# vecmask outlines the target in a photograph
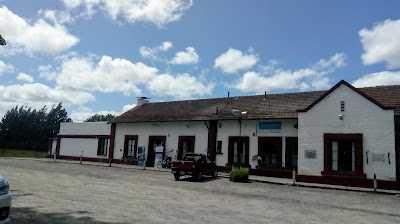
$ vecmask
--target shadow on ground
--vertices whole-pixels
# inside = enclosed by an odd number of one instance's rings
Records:
[[[12,207],[10,214],[11,224],[68,224],[72,223],[77,224],[105,224],[110,222],[97,221],[92,218],[87,216],[89,213],[84,211],[82,212],[49,213],[42,213],[34,209],[30,208],[18,208]],[[80,216],[81,217],[75,217],[73,214]],[[114,223],[122,224],[123,223],[113,222]]]

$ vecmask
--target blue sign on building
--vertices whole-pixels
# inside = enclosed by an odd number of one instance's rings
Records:
[[[258,127],[259,132],[264,132],[277,133],[281,132],[281,122],[259,122]]]

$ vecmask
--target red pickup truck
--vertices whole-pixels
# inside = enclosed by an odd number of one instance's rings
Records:
[[[181,176],[190,175],[194,180],[201,181],[203,175],[210,175],[215,178],[216,178],[218,174],[218,170],[216,164],[212,161],[205,155],[203,154],[187,153],[182,160],[177,160],[172,162],[171,171],[174,174],[175,180],[179,180]]]

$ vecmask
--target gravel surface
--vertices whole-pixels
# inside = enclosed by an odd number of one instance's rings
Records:
[[[107,223],[208,223],[212,224],[227,223],[277,223],[400,223],[400,196],[366,193],[329,190],[268,184],[255,182],[251,183],[231,183],[227,178],[206,178],[201,182],[191,182],[188,178],[175,182],[172,174],[164,172],[62,163],[57,163],[29,160],[0,158],[0,173],[8,178],[13,196],[13,205],[10,218],[13,224],[84,223],[102,224]]]

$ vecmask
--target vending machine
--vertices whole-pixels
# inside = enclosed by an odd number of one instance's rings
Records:
[[[164,151],[164,146],[156,146],[155,150],[154,154],[155,152],[155,156],[154,167],[157,168],[162,168],[162,163]]]
[[[141,146],[138,147],[138,152],[137,156],[138,160],[138,166],[143,167],[145,162],[146,155],[146,151],[145,147]]]

